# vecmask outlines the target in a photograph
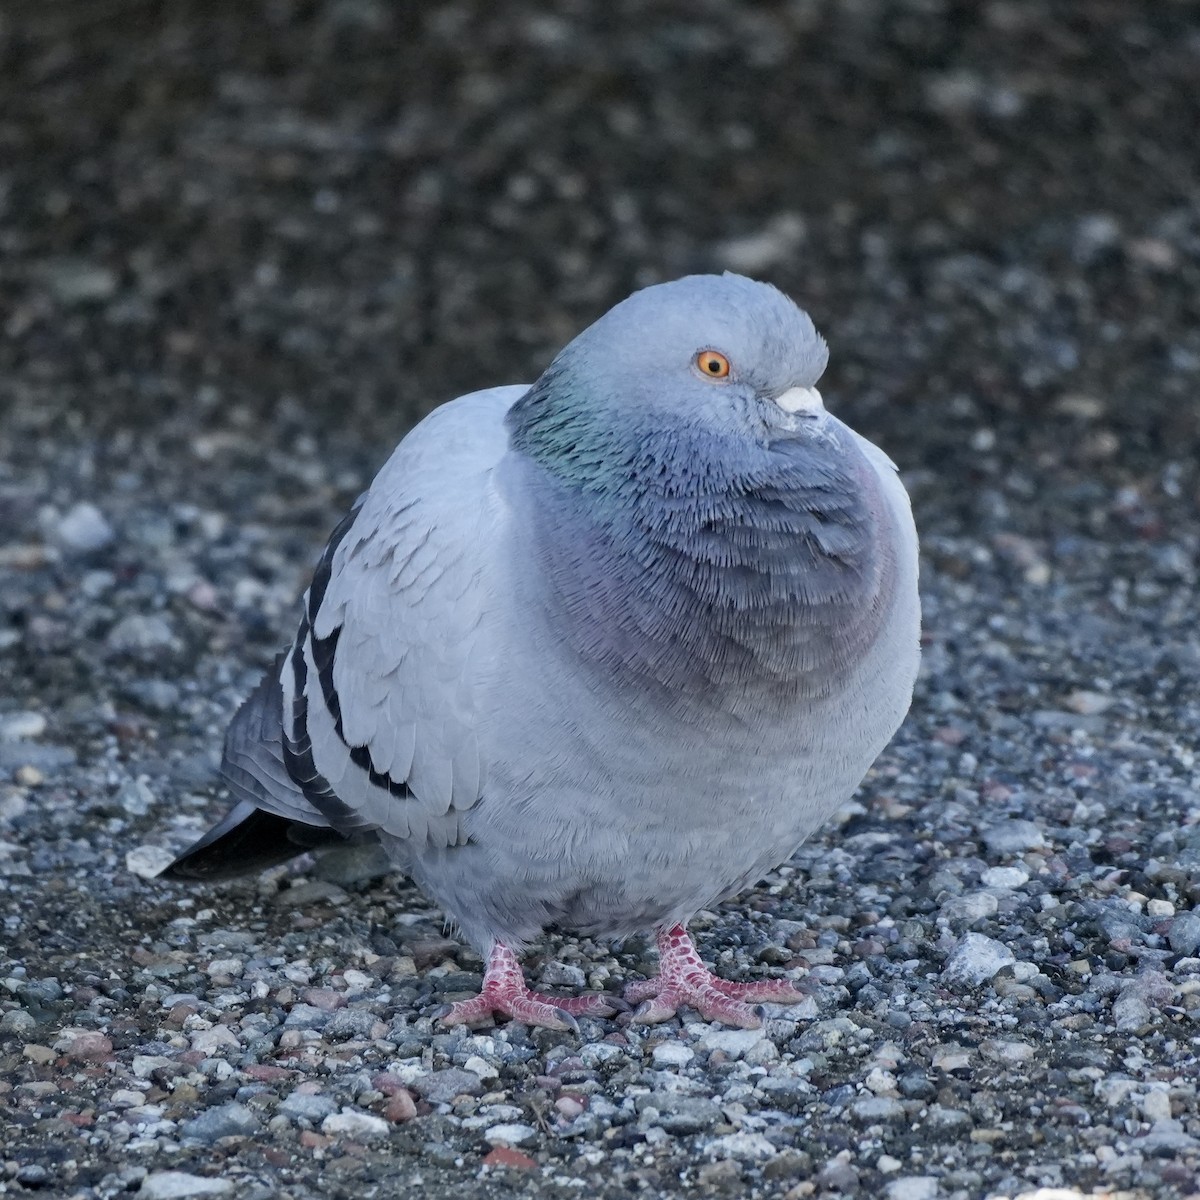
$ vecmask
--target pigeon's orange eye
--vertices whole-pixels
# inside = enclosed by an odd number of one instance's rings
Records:
[[[702,374],[713,379],[723,379],[729,376],[731,368],[729,361],[726,356],[715,350],[703,350],[697,354],[695,361],[696,365]]]

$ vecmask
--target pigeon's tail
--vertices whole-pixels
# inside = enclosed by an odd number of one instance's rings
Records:
[[[213,882],[231,879],[273,867],[318,846],[345,844],[349,839],[332,829],[316,827],[282,817],[257,807],[252,800],[243,800],[233,807],[225,818],[160,873],[159,877],[171,880]]]
[[[287,655],[281,655],[234,717],[226,737],[221,771],[236,802],[224,819],[160,873],[161,879],[219,881],[263,870],[318,846],[343,844],[349,839],[330,828],[324,816],[311,806],[287,772],[282,753],[283,714],[280,672]]]

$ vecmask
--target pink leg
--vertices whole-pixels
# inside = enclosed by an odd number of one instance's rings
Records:
[[[657,944],[660,956],[660,972],[655,978],[628,984],[624,993],[626,1000],[642,1002],[632,1018],[633,1022],[650,1024],[664,1021],[674,1016],[679,1006],[686,1005],[695,1009],[705,1018],[745,1028],[758,1028],[761,1024],[761,1012],[751,1005],[763,1002],[786,1004],[799,1002],[806,996],[786,980],[768,980],[740,983],[718,979],[704,965],[684,927],[676,925],[657,931]]]
[[[481,993],[477,996],[450,1005],[438,1015],[443,1025],[474,1024],[500,1014],[527,1025],[556,1029],[570,1029],[578,1033],[577,1016],[610,1016],[627,1006],[615,996],[592,994],[573,997],[556,997],[531,991],[525,982],[519,960],[508,946],[496,942],[488,956]]]

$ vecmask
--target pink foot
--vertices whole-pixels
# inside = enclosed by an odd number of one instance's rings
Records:
[[[657,944],[660,956],[660,972],[654,978],[629,984],[623,993],[628,1001],[641,1003],[632,1018],[633,1022],[649,1024],[661,1022],[675,1016],[679,1006],[686,1005],[697,1010],[704,1018],[744,1028],[759,1028],[763,1014],[754,1005],[764,1002],[786,1004],[798,1002],[806,997],[787,980],[766,980],[741,983],[728,981],[715,977],[703,963],[683,925],[657,931]]]
[[[611,1016],[625,1007],[623,1001],[613,996],[593,994],[570,997],[556,997],[531,991],[525,982],[519,961],[511,948],[496,942],[488,956],[480,995],[450,1005],[438,1015],[442,1025],[474,1024],[500,1014],[527,1025],[578,1032],[577,1016]]]

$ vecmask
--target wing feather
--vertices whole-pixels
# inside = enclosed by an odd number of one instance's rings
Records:
[[[476,730],[476,669],[497,603],[494,551],[504,512],[492,486],[491,471],[507,449],[503,412],[526,389],[517,387],[474,394],[437,410],[406,437],[330,544],[305,599],[305,619],[289,660],[294,669],[283,690],[288,771],[310,801],[337,829],[375,829],[409,842],[447,846],[463,841],[462,815],[479,800],[487,775]]]

